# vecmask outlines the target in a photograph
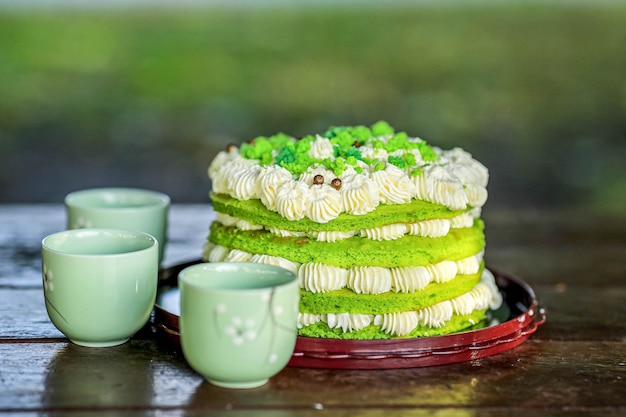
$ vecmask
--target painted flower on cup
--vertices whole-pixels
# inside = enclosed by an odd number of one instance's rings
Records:
[[[43,285],[45,290],[51,292],[53,292],[54,288],[53,281],[52,283],[53,276],[53,272],[47,268],[47,267],[44,263],[43,268]]]
[[[217,304],[214,309],[214,324],[218,334],[221,337],[225,336],[229,339],[233,346],[242,346],[248,343],[258,342],[259,336],[269,324],[270,328],[269,343],[266,359],[268,364],[275,364],[280,358],[279,354],[275,349],[276,335],[276,331],[281,330],[296,333],[296,327],[288,327],[280,322],[279,318],[289,311],[289,308],[293,308],[294,314],[297,314],[299,305],[297,301],[291,305],[279,304],[278,300],[274,297],[275,291],[263,292],[260,297],[262,304],[262,311],[252,317],[247,318],[228,312],[229,307],[224,303]],[[262,350],[266,349],[259,346]]]
[[[231,338],[233,345],[237,346],[241,346],[247,341],[254,341],[257,337],[257,332],[255,329],[256,323],[253,319],[249,318],[245,320],[237,316],[231,318],[230,323],[224,327],[224,333]]]

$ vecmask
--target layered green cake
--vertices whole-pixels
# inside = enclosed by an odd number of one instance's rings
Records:
[[[255,262],[273,264],[293,271],[299,278],[301,297],[298,328],[300,336],[347,339],[381,339],[441,335],[485,326],[487,309],[499,307],[502,299],[491,274],[483,265],[485,243],[481,210],[487,198],[488,170],[460,147],[446,151],[430,145],[422,139],[396,131],[384,121],[370,126],[331,127],[325,133],[296,138],[283,134],[256,138],[239,146],[232,145],[215,157],[207,170],[213,186],[210,196],[217,216],[204,249],[204,260],[210,262]]]

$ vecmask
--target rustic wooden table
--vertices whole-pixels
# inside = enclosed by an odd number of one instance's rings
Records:
[[[46,235],[64,229],[64,213],[62,206],[0,206],[0,414],[33,415],[198,415],[213,414],[275,416],[298,415],[388,415],[418,416],[436,414],[456,416],[579,415],[626,415],[626,215],[611,218],[581,211],[484,211],[488,242],[486,263],[523,279],[533,287],[541,303],[548,308],[548,320],[528,341],[510,351],[474,361],[436,367],[370,371],[287,368],[259,389],[237,391],[218,388],[207,383],[188,366],[179,350],[156,339],[148,328],[122,346],[104,349],[84,348],[72,344],[48,321],[43,301],[40,273],[40,239]],[[170,237],[165,264],[173,265],[199,257],[212,212],[208,205],[171,207]]]

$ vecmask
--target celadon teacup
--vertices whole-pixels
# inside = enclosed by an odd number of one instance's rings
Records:
[[[42,239],[42,270],[44,298],[48,315],[53,324],[75,344],[93,347],[104,347],[122,344],[145,325],[149,318],[155,302],[158,279],[158,243],[154,237],[142,232],[117,229],[75,229],[52,234]]]
[[[155,237],[159,243],[159,264],[162,262],[167,239],[168,213],[171,199],[165,194],[155,191],[133,188],[113,187],[111,188],[96,188],[72,192],[65,197],[65,202],[67,217],[67,229],[90,228],[110,228],[136,230],[147,233]]]
[[[299,298],[299,285],[294,273],[285,269],[270,265],[254,263],[204,263],[191,266],[181,271],[178,278],[181,305],[180,318],[181,343],[184,356],[193,369],[214,385],[229,388],[254,388],[264,384],[286,366],[293,353],[297,336],[297,322]]]

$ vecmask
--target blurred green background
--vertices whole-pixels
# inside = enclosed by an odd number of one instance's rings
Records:
[[[513,207],[582,206],[609,212],[626,209],[626,2],[480,2],[448,1],[442,4],[434,2],[348,3],[300,4],[285,2],[197,7],[17,8],[4,5],[0,8],[0,202],[60,202],[66,193],[80,188],[115,185],[146,187],[170,193],[174,202],[207,202],[210,183],[205,172],[212,157],[227,145],[282,131],[297,136],[324,131],[329,125],[370,124],[382,119],[399,129],[443,148],[462,146],[491,169],[489,206]]]

